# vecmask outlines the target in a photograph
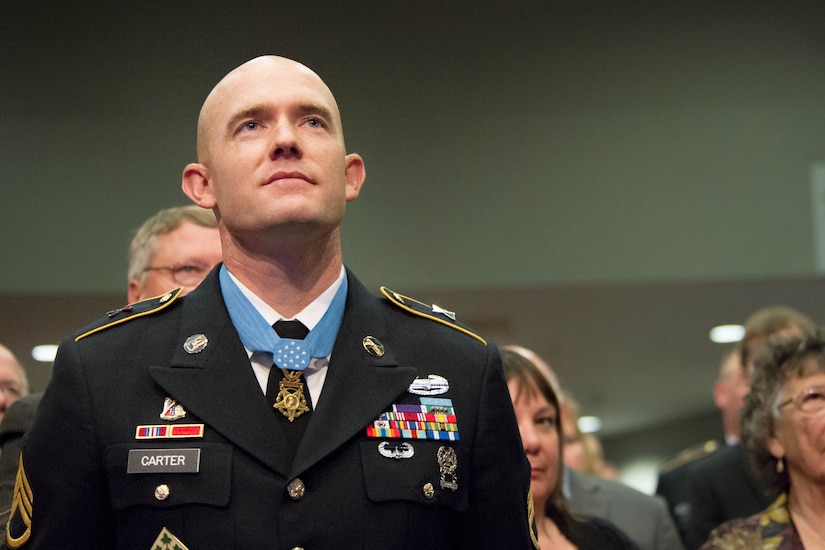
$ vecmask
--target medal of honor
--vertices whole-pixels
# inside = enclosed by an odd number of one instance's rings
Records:
[[[284,377],[279,383],[279,392],[273,407],[278,410],[292,422],[298,417],[310,410],[307,404],[304,394],[304,385],[301,379],[302,371],[292,371],[281,368]]]

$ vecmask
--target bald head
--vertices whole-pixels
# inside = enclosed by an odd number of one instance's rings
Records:
[[[0,420],[8,406],[21,397],[28,394],[28,382],[25,372],[12,352],[6,347],[0,344]]]
[[[214,87],[204,102],[199,115],[197,137],[197,149],[199,162],[208,164],[212,147],[216,145],[215,141],[233,120],[244,114],[250,114],[256,103],[262,106],[266,105],[274,99],[263,94],[274,86],[287,90],[296,86],[311,91],[325,103],[324,108],[335,122],[339,135],[343,141],[339,109],[332,93],[320,77],[305,65],[287,58],[269,55],[253,58],[230,72]],[[248,92],[254,90],[261,91],[252,103],[235,104],[238,97],[247,97],[241,91]]]

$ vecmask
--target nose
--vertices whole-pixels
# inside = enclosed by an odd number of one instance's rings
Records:
[[[302,148],[299,142],[299,137],[296,129],[289,121],[281,121],[273,128],[273,138],[271,150],[271,159],[288,158],[300,158],[302,155]]]
[[[539,445],[539,439],[534,429],[528,425],[520,424],[519,429],[524,449],[529,454],[537,452]]]

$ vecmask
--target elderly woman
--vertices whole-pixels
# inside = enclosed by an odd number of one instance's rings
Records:
[[[702,549],[745,549],[756,548],[770,550],[825,549],[825,415],[825,332],[814,336],[788,339],[771,344],[756,361],[750,390],[741,421],[743,441],[754,463],[768,486],[776,490],[779,496],[766,510],[748,518],[730,521],[716,528]]]
[[[562,435],[559,418],[559,404],[558,399],[548,379],[536,365],[522,355],[510,349],[501,349],[502,360],[524,447],[531,466],[531,485],[538,539],[534,541],[540,550],[557,549],[631,549],[638,548],[625,535],[609,524],[596,519],[588,520],[573,517],[569,514],[561,488],[563,467],[562,454]]]

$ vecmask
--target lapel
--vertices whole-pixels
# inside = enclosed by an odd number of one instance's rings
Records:
[[[348,270],[348,292],[345,313],[332,353],[329,368],[321,396],[308,425],[290,471],[289,478],[299,475],[357,434],[361,433],[405,391],[417,375],[417,369],[398,365],[392,349],[391,335],[387,332],[381,300],[368,292]],[[370,335],[384,344],[385,352],[382,357],[375,357],[364,349],[363,338]]]
[[[225,308],[216,268],[198,288],[183,299],[178,344],[169,365],[150,367],[150,372],[156,382],[184,407],[190,413],[203,421],[207,431],[212,429],[277,472],[285,476],[289,469],[289,453],[283,453],[284,438],[282,425],[275,419],[250,366],[249,359]],[[184,351],[183,345],[188,336],[203,334],[209,339],[206,348],[200,352],[191,354]]]

